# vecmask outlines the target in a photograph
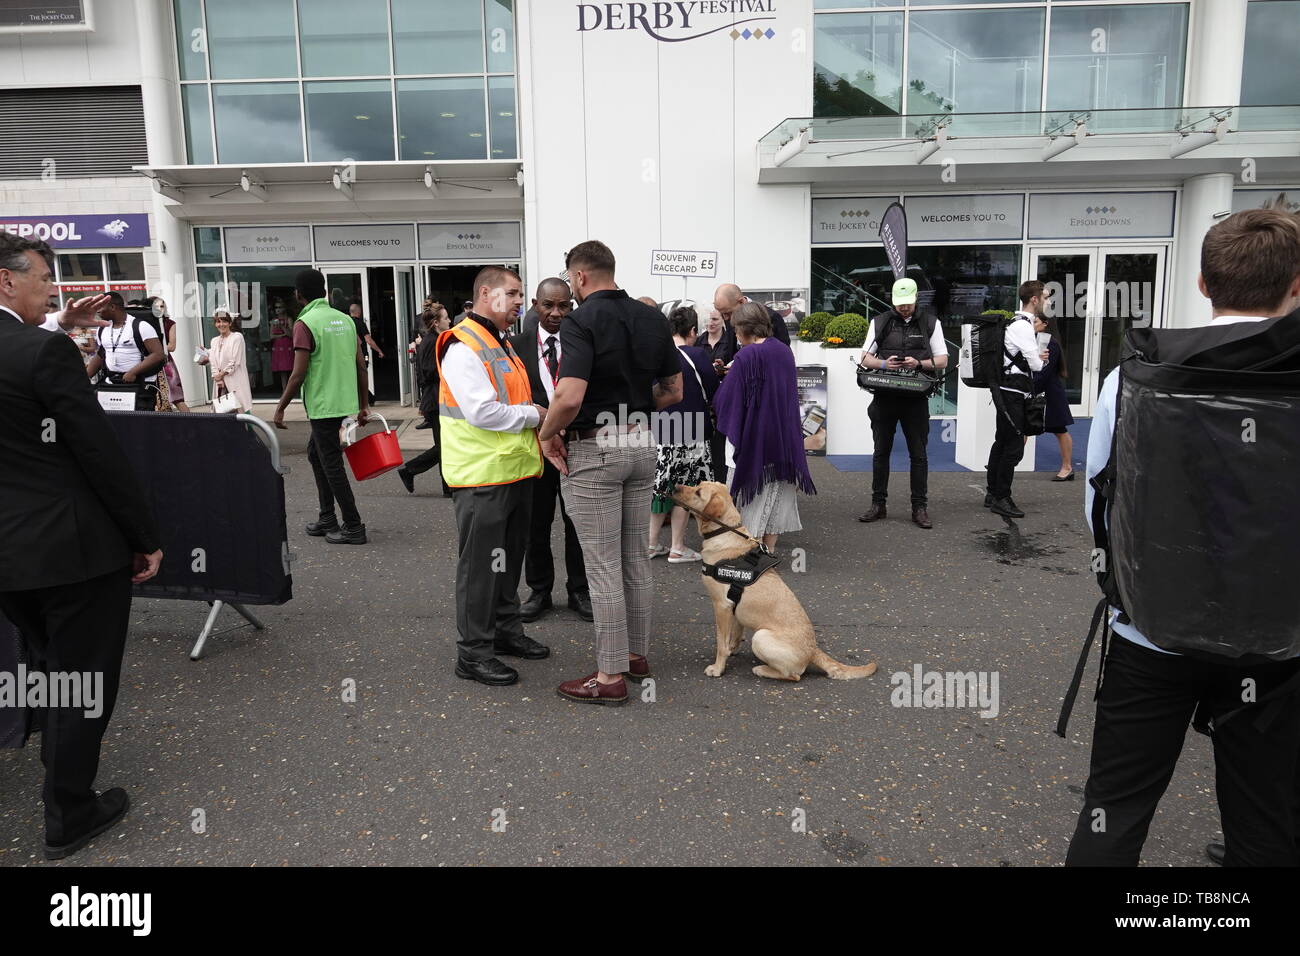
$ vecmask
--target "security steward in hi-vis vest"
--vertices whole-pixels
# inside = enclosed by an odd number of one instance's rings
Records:
[[[491,685],[513,684],[519,673],[498,659],[498,654],[536,660],[549,656],[549,649],[524,635],[517,591],[529,531],[533,480],[542,473],[542,459],[536,429],[545,411],[532,404],[532,390],[525,368],[505,337],[523,296],[519,279],[512,271],[493,267],[482,270],[476,282],[475,308],[464,321],[439,335],[435,349],[440,381],[441,473],[452,490],[459,542],[456,588],[458,641],[457,676]]]
[[[885,518],[891,454],[897,426],[901,423],[910,458],[910,485],[913,522],[924,529],[933,527],[928,512],[928,461],[929,411],[927,395],[885,391],[874,392],[868,411],[874,440],[873,461],[872,503],[870,509],[857,520],[870,523]],[[917,287],[915,280],[903,277],[893,284],[891,298],[894,308],[873,318],[861,364],[870,368],[931,373],[946,367],[948,359],[947,349],[937,317],[933,313],[916,309]]]

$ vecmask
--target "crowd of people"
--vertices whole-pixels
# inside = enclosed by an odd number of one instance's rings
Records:
[[[480,270],[462,315],[426,300],[415,355],[423,417],[436,442],[397,471],[405,488],[436,465],[457,526],[455,675],[493,687],[515,684],[520,672],[500,658],[540,661],[551,653],[523,629],[552,609],[556,571],[550,538],[557,508],[564,528],[567,606],[594,626],[594,670],[559,684],[558,695],[577,703],[619,704],[634,683],[651,677],[652,559],[688,564],[702,558],[686,544],[687,513],[673,500],[677,486],[725,481],[747,532],[773,551],[781,535],[800,530],[799,494],[816,494],[804,447],[789,331],[781,317],[730,283],[719,286],[707,315],[680,303],[667,315],[617,286],[615,254],[600,241],[585,241],[567,252],[565,273],[539,282],[519,332],[525,294],[519,274],[496,265]],[[81,562],[58,561],[47,542],[5,542],[0,552],[0,607],[53,669],[119,671],[132,583],[148,579],[162,560],[156,528],[85,380],[102,375],[118,386],[164,381],[175,328],[159,331],[110,292],[46,317],[50,251],[44,244],[0,234],[0,390],[13,414],[0,422],[0,442],[12,455],[0,471],[0,518],[17,529],[32,512],[65,515],[68,540],[97,542]],[[1151,644],[1116,612],[1114,645],[1100,690],[1091,772],[1070,863],[1135,863],[1156,804],[1169,780],[1192,709],[1240,681],[1240,665],[1189,659]],[[292,330],[293,363],[273,420],[282,429],[288,404],[300,393],[310,427],[308,452],[320,508],[305,532],[337,544],[366,544],[366,532],[343,461],[340,424],[371,415],[364,347],[353,317],[330,305],[323,274],[306,268],[294,280],[299,313]],[[1241,720],[1214,739],[1229,863],[1300,861],[1300,658],[1264,668],[1270,706],[1282,709],[1267,722]],[[1062,464],[1056,480],[1073,480],[1061,344],[1047,312],[1048,291],[1035,279],[1019,286],[1020,308],[1005,325],[996,432],[988,463],[986,507],[1005,517],[1021,517],[1011,486],[1029,432],[1027,406],[1033,394],[1047,394],[1046,431],[1060,436]],[[1213,303],[1216,324],[1263,321],[1300,307],[1300,222],[1284,212],[1235,215],[1211,229],[1203,252],[1202,289]],[[92,791],[100,740],[113,707],[98,722],[63,713],[46,729],[46,746],[58,741],[45,781],[47,856],[70,854],[122,817],[125,793]],[[862,359],[864,368],[942,373],[948,357],[935,317],[918,308],[916,283],[904,278],[893,284],[891,309],[872,319]],[[929,529],[926,445],[929,425],[924,396],[876,396],[869,409],[876,452],[868,523],[886,518],[889,456],[898,427],[909,447],[912,522]],[[226,313],[205,355],[219,393],[240,410],[251,405],[238,322]],[[1115,372],[1104,384],[1087,457],[1090,481],[1105,469],[1118,398]],[[31,325],[51,331],[95,328],[96,355],[84,358],[63,335],[43,336]],[[41,447],[39,422],[54,413],[70,439]],[[1106,809],[1112,824],[1098,835],[1092,811]],[[164,316],[166,305],[153,300],[135,310]],[[89,503],[70,512],[62,502],[80,496]]]

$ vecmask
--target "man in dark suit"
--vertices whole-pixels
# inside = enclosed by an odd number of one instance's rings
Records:
[[[523,621],[532,622],[553,607],[551,592],[556,577],[551,546],[551,529],[558,500],[565,531],[565,558],[567,578],[568,606],[587,622],[593,619],[582,551],[575,527],[567,514],[560,492],[560,472],[548,461],[541,476],[533,482],[533,497],[529,540],[525,555],[525,578],[531,593],[519,609]],[[547,278],[539,284],[530,311],[536,314],[536,324],[525,323],[525,329],[511,339],[511,344],[527,369],[535,403],[548,408],[559,376],[560,358],[559,326],[572,307],[571,290],[560,278]]]
[[[148,503],[90,385],[77,347],[64,335],[40,329],[52,285],[53,254],[46,244],[0,232],[0,407],[6,411],[0,417],[0,611],[20,630],[32,660],[43,661],[48,674],[79,674],[103,681],[99,706],[61,706],[48,709],[43,733],[45,856],[57,860],[74,853],[118,822],[130,806],[126,793],[118,787],[97,795],[93,789],[102,739],[114,707],[129,619],[132,584],[154,576],[162,560],[158,534]]]
[[[735,335],[731,327],[731,315],[741,304],[752,301],[737,285],[730,283],[721,284],[715,291],[714,307],[721,315],[726,325],[732,346],[733,355],[739,346],[735,343]],[[788,327],[783,316],[764,304],[772,325],[773,337],[781,341],[788,346],[791,344]]]

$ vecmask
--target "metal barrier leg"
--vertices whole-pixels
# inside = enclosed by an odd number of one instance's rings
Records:
[[[201,658],[205,644],[211,633],[224,602],[220,600],[214,600],[204,626],[190,654],[190,659],[196,661]]]
[[[261,621],[248,610],[244,605],[233,603],[229,605],[235,610],[257,630],[263,630],[264,626]]]

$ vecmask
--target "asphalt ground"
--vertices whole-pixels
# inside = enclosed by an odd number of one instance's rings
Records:
[[[1027,514],[1014,528],[982,508],[982,474],[931,475],[931,532],[909,523],[906,474],[893,475],[890,519],[868,526],[853,520],[868,505],[870,474],[838,472],[824,460],[810,460],[819,495],[799,501],[805,531],[782,537],[783,575],[809,612],[822,648],[844,663],[879,662],[879,672],[867,679],[837,682],[813,673],[797,684],[758,679],[747,642],[720,679],[703,674],[713,655],[712,615],[697,566],[655,562],[654,697],[614,708],[574,704],[555,695],[556,684],[594,671],[593,628],[563,608],[528,626],[528,634],[552,647],[549,660],[517,663],[523,679],[511,688],[488,688],[453,676],[456,526],[432,472],[419,479],[414,497],[390,474],[357,487],[370,545],[335,547],[301,533],[315,511],[314,487],[305,454],[306,425],[294,423],[284,440],[295,597],[287,606],[258,609],[267,630],[236,629],[216,636],[200,663],[187,656],[207,610],[201,603],[136,601],[118,704],[104,747],[98,786],[125,786],[134,804],[123,824],[63,865],[656,864],[1037,866],[1061,864],[1080,807],[1091,736],[1095,652],[1066,741],[1051,732],[1099,591],[1086,568],[1090,542],[1081,513],[1083,482],[1052,484],[1044,474],[1018,476],[1015,497]],[[1220,838],[1209,741],[1189,731],[1183,757],[1153,823],[1143,858],[1147,865],[1205,865],[1204,843]],[[0,865],[43,865],[39,746],[0,752]],[[997,672],[998,715],[982,718],[975,707],[892,707],[891,674],[925,670]],[[356,681],[356,703],[343,701],[347,681]],[[562,559],[555,599],[563,598]]]

